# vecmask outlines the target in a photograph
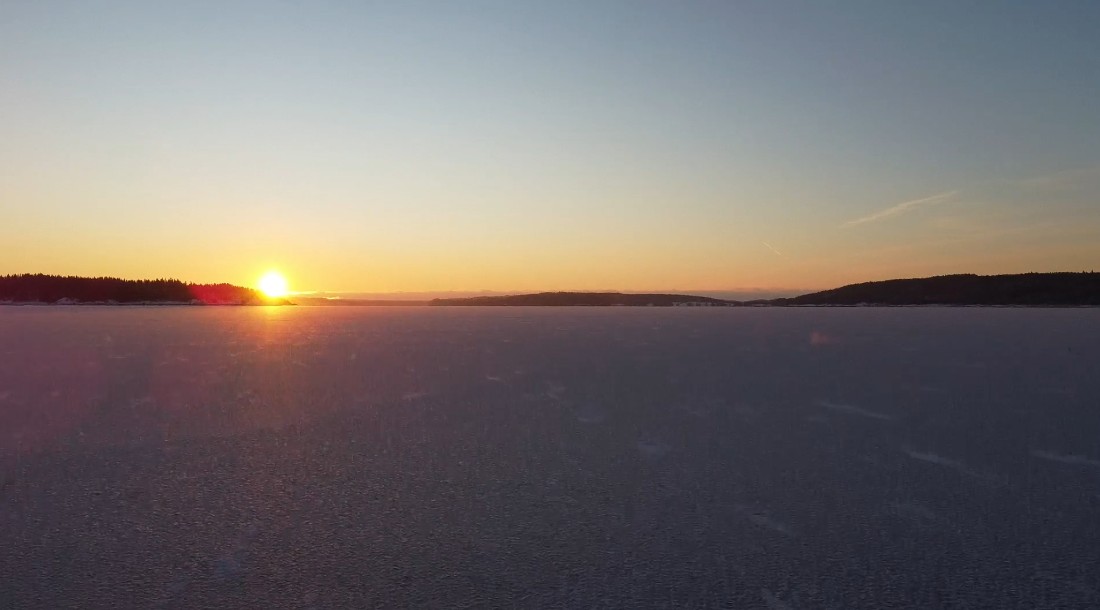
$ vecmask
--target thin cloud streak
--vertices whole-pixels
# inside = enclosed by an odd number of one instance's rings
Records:
[[[778,256],[782,258],[788,258],[784,254],[767,242],[765,241],[761,241],[762,244],[771,251]]]
[[[950,191],[923,198],[900,203],[893,206],[870,215],[846,222],[841,226],[845,228],[881,220],[911,211],[919,207],[938,204],[946,202],[958,195],[958,191]]]

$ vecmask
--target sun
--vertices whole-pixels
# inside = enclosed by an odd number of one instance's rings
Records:
[[[274,298],[284,297],[289,294],[288,283],[285,277],[276,271],[272,270],[264,274],[260,279],[258,283],[258,287],[267,297]]]

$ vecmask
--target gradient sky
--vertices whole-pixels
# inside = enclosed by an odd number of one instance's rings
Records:
[[[386,2],[64,2],[4,0],[0,4],[0,273],[37,272],[253,283],[266,268],[281,268],[296,289],[342,291],[823,288],[856,281],[940,274],[1100,269],[1100,2],[881,2],[700,1]]]

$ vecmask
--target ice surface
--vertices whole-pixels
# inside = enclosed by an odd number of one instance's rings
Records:
[[[955,607],[1088,608],[1100,605],[1100,309],[783,309],[220,308],[0,307],[0,607],[662,607],[811,608]]]
[[[742,505],[734,505],[735,509],[746,517],[749,521],[758,526],[772,530],[785,536],[792,537],[796,536],[795,532],[787,525],[769,516],[765,511]]]
[[[931,452],[923,452],[907,449],[903,451],[912,458],[938,465],[960,470],[965,470],[965,466],[961,463],[955,460],[950,459]]]
[[[876,419],[889,420],[890,416],[880,413],[857,407],[852,405],[839,403],[824,400],[817,403],[825,408],[845,413],[853,414]]]
[[[1044,459],[1067,464],[1081,465],[1097,467],[1100,467],[1100,460],[1090,458],[1078,455],[1064,455],[1049,451],[1035,450],[1031,455]]]
[[[766,606],[769,610],[793,610],[792,606],[783,601],[768,589],[761,589],[761,597]]]

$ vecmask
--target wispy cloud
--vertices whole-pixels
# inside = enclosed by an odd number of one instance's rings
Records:
[[[784,254],[767,242],[765,241],[761,241],[762,244],[772,252],[778,256],[782,258],[788,258]]]
[[[866,216],[845,222],[841,227],[850,227],[878,221],[911,211],[917,208],[932,205],[948,202],[958,195],[958,191],[950,191],[923,198],[900,203],[888,208]]]

